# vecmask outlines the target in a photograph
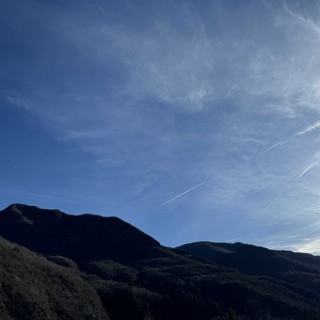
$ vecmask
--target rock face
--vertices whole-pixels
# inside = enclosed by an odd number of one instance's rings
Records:
[[[276,251],[239,243],[233,244],[204,242],[185,245],[175,249],[163,247],[154,239],[131,225],[115,217],[104,217],[87,214],[76,216],[69,215],[58,210],[47,210],[15,203],[0,212],[0,235],[8,240],[0,239],[0,319],[57,319],[164,320],[170,320],[277,319],[320,320],[320,281],[319,258],[290,252]]]

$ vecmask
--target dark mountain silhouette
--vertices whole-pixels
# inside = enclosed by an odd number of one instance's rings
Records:
[[[58,255],[68,257],[77,262],[86,262],[94,260],[109,259],[113,259],[121,261],[130,262],[154,255],[157,247],[160,246],[158,242],[138,229],[116,217],[104,217],[96,215],[85,214],[78,216],[68,215],[58,210],[46,210],[20,204],[13,204],[0,213],[0,235],[11,241],[15,242],[27,247],[32,250],[47,255]]]
[[[180,246],[179,249],[184,251],[196,257],[228,267],[233,268],[245,274],[254,275],[266,276],[280,279],[311,287],[316,290],[320,290],[320,257],[304,253],[296,253],[288,251],[278,250],[272,250],[252,245],[240,243],[229,244],[227,243],[203,242],[196,242]]]
[[[196,242],[180,246],[179,249],[189,253],[196,257],[230,267],[234,268],[244,273],[249,274],[260,275],[279,276],[292,270],[304,272],[320,272],[320,257],[304,253],[296,253],[288,251],[278,250],[272,250],[262,247],[240,243],[228,244],[230,243],[201,242]]]
[[[317,258],[310,255],[299,255],[289,252],[279,252],[238,243],[234,244],[210,243],[191,244],[174,249],[161,246],[156,240],[129,224],[115,217],[104,217],[87,214],[76,216],[69,215],[57,210],[46,210],[19,204],[14,204],[0,212],[0,235],[10,241],[1,240],[12,252],[15,247],[24,254],[20,256],[0,253],[0,275],[12,274],[0,283],[0,298],[5,307],[0,310],[0,319],[74,319],[147,320],[180,320],[265,319],[320,319],[320,296]],[[39,285],[39,294],[28,295],[29,287],[36,291]],[[11,289],[7,291],[1,291],[6,281]],[[23,297],[15,303],[12,302],[16,296]],[[15,275],[25,280],[15,282]],[[33,310],[29,315],[23,315],[29,308]],[[18,245],[26,247],[34,252],[24,249]],[[19,272],[14,270],[19,267]]]

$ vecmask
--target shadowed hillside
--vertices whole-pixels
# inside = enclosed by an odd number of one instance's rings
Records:
[[[95,314],[96,318],[116,320],[176,320],[285,319],[320,319],[320,291],[311,283],[301,283],[292,279],[291,274],[304,272],[313,280],[315,264],[313,257],[308,255],[305,259],[295,258],[296,262],[292,264],[294,253],[284,252],[286,263],[281,263],[282,277],[274,277],[274,268],[268,273],[267,261],[272,267],[274,251],[241,244],[211,244],[199,245],[196,251],[201,251],[200,260],[183,251],[185,247],[174,249],[163,247],[154,239],[124,221],[113,217],[109,218],[92,215],[71,216],[58,210],[47,210],[15,204],[0,212],[0,235],[45,256],[41,257],[25,249],[18,249],[25,252],[24,258],[18,263],[22,271],[43,264],[47,267],[39,275],[30,276],[35,283],[10,281],[12,289],[1,293],[3,298],[11,301],[10,291],[25,298],[15,305],[11,303],[10,312],[20,312],[34,303],[54,315],[50,316],[34,312],[31,319],[55,319],[59,303],[75,305],[59,312],[69,312],[67,319],[82,319],[77,312],[83,309],[76,307],[79,302],[85,310],[91,310],[86,319]],[[223,266],[221,261],[237,253],[242,257],[239,261],[246,262],[248,269],[239,271]],[[16,256],[7,255],[4,259],[6,273],[14,272]],[[27,295],[29,288],[37,289],[39,285],[40,293],[33,297]],[[82,296],[80,288],[87,288],[86,292],[90,297]],[[251,271],[263,267],[264,272],[259,273]],[[45,298],[46,294],[60,296],[56,298]],[[19,247],[14,244],[5,242],[10,248]],[[218,263],[203,261],[216,259]],[[3,304],[9,309],[10,302]],[[230,263],[230,267],[236,268],[235,264]],[[8,280],[15,277],[5,276]],[[64,293],[59,295],[59,289]]]
[[[229,244],[227,243],[203,242],[197,242],[186,244],[178,248],[196,257],[228,267],[233,268],[245,274],[254,275],[266,276],[292,282],[304,286],[306,286],[315,290],[320,290],[320,257],[304,253],[296,253],[288,251],[272,250],[261,247],[240,243]]]
[[[114,259],[129,262],[146,257],[152,256],[155,247],[159,246],[158,242],[136,228],[116,217],[104,217],[86,214],[78,216],[68,215],[58,210],[45,210],[30,206],[19,204],[15,204],[10,206],[0,213],[0,234],[7,239],[25,246],[35,251],[48,255],[59,255],[68,257],[78,262],[83,262],[102,259]]]
[[[85,320],[92,319],[109,319],[94,288],[86,281],[81,278],[80,274],[70,269],[64,268],[48,261],[44,258],[18,245],[8,242],[0,237],[0,319],[13,320],[48,319],[56,320],[65,319],[81,319]]]

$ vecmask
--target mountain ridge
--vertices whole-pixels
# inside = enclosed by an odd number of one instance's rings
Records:
[[[106,217],[90,214],[70,215],[58,210],[41,209],[37,207],[20,204],[13,204],[0,212],[0,234],[9,240],[24,245],[33,250],[40,253],[67,256],[76,261],[83,260],[87,260],[113,258],[116,253],[109,250],[110,255],[105,254],[97,249],[104,246],[111,247],[114,243],[121,242],[122,248],[127,254],[132,256],[132,252],[128,250],[128,246],[137,251],[133,252],[138,255],[144,254],[138,250],[141,245],[148,246],[150,249],[155,246],[160,246],[159,242],[130,224],[117,217]],[[88,233],[91,237],[86,237]]]
[[[85,214],[77,216],[67,214],[57,209],[51,210],[20,204],[13,204],[0,212],[0,235],[10,241],[10,246],[23,246],[30,250],[30,260],[38,253],[44,261],[79,278],[78,282],[93,289],[98,297],[95,303],[100,319],[121,320],[125,319],[136,320],[228,320],[232,319],[245,320],[253,319],[270,320],[298,319],[315,320],[320,319],[320,271],[316,268],[312,259],[307,261],[303,259],[297,264],[295,253],[287,254],[286,272],[280,276],[265,272],[257,273],[243,272],[238,265],[225,265],[220,261],[209,261],[198,255],[188,253],[184,248],[170,248],[163,246],[156,240],[130,224],[116,217],[102,217],[97,215]],[[257,260],[275,256],[271,250],[238,243],[233,244],[202,242],[221,259],[225,257],[232,257],[236,252],[249,266],[255,259],[247,259],[248,254],[254,257],[254,253],[258,254]],[[24,275],[32,281],[37,281],[37,274],[42,274],[42,286],[52,278],[59,277],[53,270],[44,277],[40,267],[31,274]],[[64,314],[61,319],[81,319],[75,310],[70,314]],[[42,300],[34,301],[37,310],[43,308]],[[0,261],[10,264],[11,258],[2,257],[0,251]],[[11,286],[17,291],[24,290],[12,282]],[[45,304],[46,314],[50,314],[50,304]],[[34,313],[33,319],[46,319]],[[27,270],[29,260],[21,263]],[[76,302],[86,297],[79,294]],[[0,289],[0,300],[5,298]],[[21,320],[28,320],[28,317],[19,316]],[[71,290],[61,285],[61,290]],[[99,309],[102,304],[105,315]],[[0,262],[0,273],[4,270]],[[93,313],[84,319],[91,319]]]

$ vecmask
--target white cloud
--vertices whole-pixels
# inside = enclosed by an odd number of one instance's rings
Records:
[[[31,109],[27,101],[26,103],[26,99],[19,97],[8,96],[6,99],[6,102],[10,105],[14,107],[18,108]]]
[[[180,8],[179,17],[182,25],[175,24],[170,21],[155,16],[154,23],[148,26],[148,31],[138,33],[122,26],[106,24],[103,28],[97,30],[99,42],[112,43],[118,50],[132,79],[124,91],[139,99],[150,96],[155,97],[182,111],[196,112],[221,102],[225,98],[239,99],[256,108],[264,108],[289,115],[295,114],[297,108],[305,107],[319,109],[320,97],[320,77],[318,72],[320,65],[320,57],[319,24],[308,17],[303,17],[284,6],[277,6],[274,25],[270,15],[268,24],[262,17],[263,24],[252,27],[258,29],[261,39],[253,38],[253,34],[232,35],[220,34],[198,14],[185,7]],[[236,27],[235,22],[229,21],[230,26]],[[225,14],[222,9],[220,15]]]
[[[309,240],[303,242],[292,246],[292,249],[295,251],[304,253],[307,252],[316,255],[320,255],[320,239],[312,239],[311,241]]]

